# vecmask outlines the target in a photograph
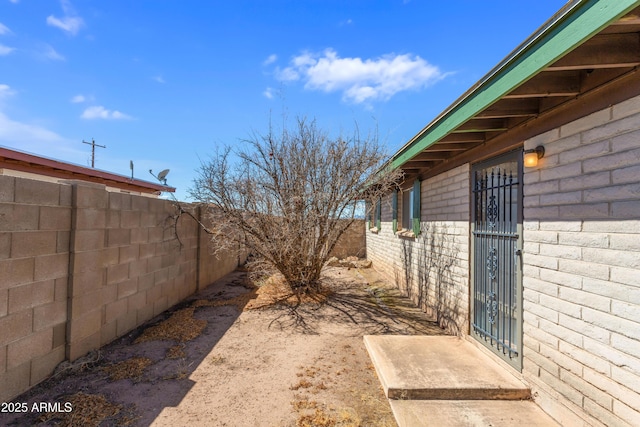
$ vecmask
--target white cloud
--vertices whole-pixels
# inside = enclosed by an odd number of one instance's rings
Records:
[[[166,82],[162,76],[160,75],[156,76],[154,76],[153,79],[155,81],[162,84],[166,83]]]
[[[278,58],[276,54],[271,54],[263,61],[263,65],[266,66],[271,64],[278,60],[276,59]]]
[[[379,100],[386,101],[398,92],[423,88],[445,77],[438,67],[430,64],[419,56],[413,56],[409,54],[398,55],[388,54],[375,59],[347,58],[340,58],[334,50],[328,49],[320,54],[306,52],[293,58],[289,66],[283,69],[276,69],[276,77],[282,81],[304,81],[306,89],[328,92],[340,91],[343,95],[343,100],[355,103],[363,103]]]
[[[4,56],[9,54],[15,50],[15,48],[10,47],[0,44],[0,56]]]
[[[273,99],[274,95],[274,89],[270,87],[267,87],[265,91],[263,93],[264,96],[269,99]]]
[[[55,60],[60,61],[64,61],[66,58],[62,55],[57,52],[53,47],[49,45],[45,45],[44,48],[42,55],[45,59]]]
[[[70,102],[73,103],[81,103],[85,102],[86,99],[84,95],[80,94],[78,94],[71,98]]]
[[[38,125],[27,124],[15,121],[6,116],[4,113],[0,112],[0,141],[11,143],[19,143],[28,142],[32,143],[39,142],[56,142],[65,140],[61,136],[56,133]]]
[[[48,16],[46,20],[47,24],[61,29],[71,35],[76,35],[80,29],[84,26],[84,22],[82,18],[78,16],[68,0],[61,0],[61,5],[65,15],[61,18],[58,18],[52,15]]]
[[[116,110],[109,110],[101,106],[94,106],[86,108],[80,117],[84,119],[96,119],[119,120],[123,120],[132,119],[132,117],[121,112]]]
[[[17,4],[19,1],[20,0],[8,0],[12,3]]]
[[[0,23],[0,35],[10,34],[12,33],[10,29],[4,25],[5,24]]]
[[[10,96],[14,95],[15,93],[8,85],[4,84],[0,84],[0,101],[9,97]]]

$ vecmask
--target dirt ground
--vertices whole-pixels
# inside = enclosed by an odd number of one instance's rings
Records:
[[[373,270],[327,267],[323,277],[324,294],[319,298],[304,300],[294,311],[295,301],[286,297],[284,288],[273,278],[257,284],[249,280],[246,272],[236,271],[191,298],[109,345],[71,364],[62,364],[54,376],[13,401],[28,411],[21,413],[0,413],[0,425],[125,426],[396,426],[394,419],[364,345],[362,336],[368,334],[443,334],[442,330]]]

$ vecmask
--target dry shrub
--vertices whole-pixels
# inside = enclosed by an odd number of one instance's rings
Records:
[[[123,407],[120,405],[116,405],[108,401],[103,395],[95,394],[75,393],[64,400],[72,404],[72,411],[67,413],[55,412],[50,412],[42,415],[37,421],[40,423],[47,423],[51,421],[56,421],[55,425],[59,427],[87,427],[98,426],[105,420],[118,414]]]
[[[134,379],[139,379],[146,368],[154,362],[151,359],[143,357],[134,357],[102,368],[103,371],[108,374],[111,380],[115,381],[127,378]]]
[[[293,407],[296,411],[307,410],[315,409],[319,407],[318,402],[314,401],[310,401],[306,399],[297,399],[291,402],[291,403]]]
[[[307,414],[299,416],[296,425],[298,427],[331,427],[336,426],[336,419],[331,416],[321,409],[316,408],[313,414]]]
[[[313,384],[307,380],[306,379],[302,379],[296,384],[291,386],[290,389],[293,390],[298,390],[302,388],[309,388],[313,386]]]
[[[184,345],[179,344],[171,347],[167,350],[166,354],[166,358],[171,359],[178,359],[186,357],[186,354],[184,350]]]
[[[157,325],[147,328],[133,343],[139,343],[157,340],[172,340],[180,342],[189,341],[199,336],[207,324],[206,320],[196,319],[192,316],[196,307],[190,307],[175,312],[166,320]]]

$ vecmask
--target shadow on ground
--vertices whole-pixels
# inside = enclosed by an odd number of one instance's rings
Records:
[[[62,410],[66,402],[73,402],[74,407],[71,413],[60,412],[40,413],[30,410],[25,413],[0,413],[0,425],[18,426],[29,425],[119,425],[150,426],[166,408],[178,407],[196,384],[189,378],[243,313],[259,297],[257,288],[250,283],[245,272],[236,271],[215,283],[202,292],[156,317],[132,332],[73,364],[64,365],[56,375],[14,400],[27,403],[28,409],[39,403],[59,403]],[[371,271],[332,267],[326,269],[322,280],[328,296],[321,301],[308,300],[296,306],[282,301],[261,307],[262,316],[249,316],[262,324],[268,323],[270,330],[297,335],[321,335],[331,337],[360,337],[366,334],[445,334],[440,328],[396,289]],[[257,359],[264,357],[265,348],[255,349]],[[297,345],[304,345],[304,340],[296,340]],[[217,361],[210,357],[212,366]],[[331,369],[339,373],[337,367]]]

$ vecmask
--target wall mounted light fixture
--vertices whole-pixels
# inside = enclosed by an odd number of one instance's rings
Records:
[[[538,160],[544,157],[545,151],[544,146],[538,146],[534,149],[524,150],[524,167],[534,167],[538,165]]]

